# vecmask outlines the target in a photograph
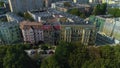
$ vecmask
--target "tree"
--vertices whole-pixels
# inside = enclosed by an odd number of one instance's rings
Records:
[[[0,7],[3,7],[4,6],[4,2],[0,1]]]
[[[98,4],[98,5],[94,7],[93,11],[93,15],[102,15],[106,14],[107,4],[105,3],[101,4]]]
[[[87,66],[86,64],[87,68],[106,68],[104,64],[104,59],[98,59],[91,61]]]
[[[57,47],[55,53],[55,57],[59,64],[60,64],[61,68],[69,68],[68,61],[69,56],[72,51],[74,50],[75,46],[72,45],[72,43],[68,43],[61,41]]]
[[[68,2],[64,2],[64,6],[67,7],[71,7],[71,4]]]
[[[20,12],[19,12],[16,14],[22,17],[24,17],[24,14]]]
[[[4,58],[6,54],[7,46],[0,46],[0,68],[3,68],[3,58]]]
[[[109,8],[108,10],[108,14],[110,14],[114,17],[120,17],[120,9],[118,8]]]
[[[120,67],[120,45],[116,45],[114,48],[115,54],[114,52],[115,56],[115,63],[114,63],[116,66],[116,68]]]
[[[85,62],[85,61],[89,59],[87,50],[86,46],[83,46],[81,45],[77,48],[70,54],[69,58],[68,62],[69,60],[69,64],[71,68],[78,68],[82,67],[82,66]]]
[[[101,13],[102,15],[106,14],[107,8],[107,3],[103,3],[100,8],[101,8]]]
[[[40,68],[60,68],[59,64],[58,63],[58,62],[54,56],[55,55],[48,57],[45,59],[43,61]]]
[[[27,12],[24,13],[24,18],[27,20],[34,21],[33,17]]]
[[[78,42],[67,43],[62,41],[61,41],[57,47],[56,50],[55,54],[47,57],[48,58],[43,59],[41,66],[38,65],[38,67],[43,68],[119,68],[120,66],[120,45],[112,46],[98,46],[100,47],[94,46],[88,46],[82,45]],[[0,68],[37,68],[37,66],[34,61],[31,60],[24,51],[25,47],[20,44],[19,45],[7,46],[0,46]]]
[[[3,61],[4,63],[3,64],[4,68],[34,68],[34,63],[33,62],[27,55],[24,51],[22,47],[20,46],[12,46],[8,48],[7,51],[6,56],[5,56]]]
[[[85,14],[82,13],[80,16],[82,18],[86,18]]]
[[[108,46],[105,46],[101,47],[103,46],[100,47],[101,57],[105,59],[114,59],[114,48],[110,46],[106,45]]]
[[[79,16],[81,12],[78,10],[80,9],[74,8],[70,10],[69,9],[68,13]]]
[[[41,45],[41,49],[46,50],[48,50],[49,49],[47,45]]]
[[[85,13],[82,13],[78,8],[74,8],[70,10],[69,9],[68,13],[78,16],[82,18],[86,18],[86,17]]]

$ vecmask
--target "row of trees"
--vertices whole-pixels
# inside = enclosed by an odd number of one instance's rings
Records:
[[[101,4],[99,4],[94,7],[92,14],[95,15],[102,15],[106,14],[107,6],[107,4],[105,3]]]
[[[110,14],[115,17],[120,17],[120,9],[118,8],[109,8],[108,10],[108,14]]]
[[[99,4],[94,7],[93,10],[88,13],[84,12],[81,12],[78,8],[74,8],[68,11],[68,13],[79,16],[82,18],[85,18],[91,15],[91,14],[96,15],[105,15],[106,13],[112,15],[114,17],[120,17],[120,9],[118,8],[108,8],[107,10],[107,4],[105,3],[101,4]]]
[[[4,6],[4,2],[0,1],[0,7],[3,7]]]
[[[37,66],[33,60],[31,60],[25,52],[24,50],[27,49],[31,48],[28,46],[30,45],[23,46],[25,45],[19,45],[21,44],[17,45],[13,45],[5,46],[0,46],[0,68],[37,68],[34,66]]]
[[[64,6],[67,7],[71,7],[72,5],[68,2],[64,2]]]
[[[90,7],[89,12],[84,11],[84,12],[78,9],[79,8],[74,8],[68,11],[68,13],[79,16],[82,18],[85,18],[90,16],[91,14],[96,15],[102,15],[106,14],[107,6],[107,4],[105,3],[101,4],[99,4],[94,7],[93,9],[91,8]]]
[[[48,58],[43,59],[42,63],[41,63],[40,67],[38,66],[36,61],[31,60],[25,52],[24,50],[26,49],[30,49],[31,47],[28,45],[24,46],[26,45],[20,45],[22,44],[17,45],[7,46],[0,46],[0,68],[119,68],[120,66],[120,45],[112,46],[98,46],[100,47],[94,46],[85,46],[81,44],[76,42],[77,43],[70,43],[60,42],[60,43],[57,47],[54,55],[50,56],[46,57]]]
[[[78,16],[82,18],[86,18],[86,17],[85,13],[82,13],[78,8],[74,8],[70,10],[69,9],[68,13]]]
[[[101,47],[88,46],[80,45],[80,43],[66,43],[62,42],[57,48],[55,54],[51,56],[46,58],[42,63],[40,68],[119,68],[120,66],[120,47],[119,45],[113,46],[99,46]]]
[[[92,14],[95,15],[105,15],[106,13],[112,15],[114,17],[120,17],[120,9],[118,8],[107,8],[107,4],[105,3],[101,4],[99,4],[94,7]]]

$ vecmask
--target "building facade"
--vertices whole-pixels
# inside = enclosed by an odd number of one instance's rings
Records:
[[[99,4],[102,3],[102,0],[89,0],[89,3],[95,4]]]
[[[43,8],[43,4],[45,3],[47,3],[42,0],[8,0],[11,12],[22,12],[36,10],[41,10],[39,9]]]
[[[60,24],[57,23],[59,22],[49,22],[51,21],[47,22],[48,23],[43,25],[44,35],[44,42],[47,43],[51,44],[56,45],[59,43],[60,39],[60,28],[61,30]]]
[[[21,32],[19,27],[19,23],[18,25],[16,21],[12,21],[10,22],[1,22],[0,25],[0,35],[1,33],[0,37],[1,35],[1,40],[3,44],[9,44],[20,43],[22,40]]]
[[[94,22],[96,25],[98,33],[99,32],[107,36],[114,38],[118,40],[120,40],[120,25],[119,27],[120,23],[119,24],[120,20],[119,18],[112,18],[111,16],[107,15],[101,15],[99,16],[92,16],[90,17],[90,21]]]
[[[102,32],[103,30],[104,24],[106,20],[104,20],[106,19],[99,16],[91,16],[90,15],[89,20],[94,23],[94,26],[95,24],[98,32]]]
[[[96,30],[94,26],[88,25],[82,25],[78,24],[80,25],[76,24],[78,25],[61,25],[61,33],[60,37],[61,35],[61,40],[68,42],[80,42],[85,45],[94,45],[95,44],[96,34]]]
[[[112,4],[116,4],[119,3],[119,0],[102,0],[102,3]]]
[[[76,41],[80,42],[85,45],[93,45],[95,44],[96,34],[96,26],[92,23],[94,22],[84,21],[84,19],[79,18],[81,17],[76,16],[66,13],[58,11],[53,9],[49,9],[49,10],[42,12],[32,13],[33,16],[36,20],[36,21],[40,22],[38,21],[43,21],[42,24],[43,24],[44,38],[44,42],[47,43],[57,44],[60,40],[68,42],[76,42]],[[38,20],[36,19],[40,18],[40,20]]]
[[[42,28],[42,24],[37,22],[34,22],[24,21],[20,23],[20,27],[22,31],[23,39],[24,37],[24,42],[27,42],[32,44],[36,44],[42,41],[44,41],[43,32]]]
[[[80,3],[84,4],[85,3],[89,3],[89,0],[71,0],[75,3]]]

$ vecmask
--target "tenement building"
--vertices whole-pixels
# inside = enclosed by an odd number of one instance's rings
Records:
[[[28,21],[24,21],[20,23],[20,27],[22,31],[23,39],[24,37],[24,42],[27,42],[32,44],[36,44],[42,41],[44,41],[43,32],[42,28],[42,24],[39,22],[32,22]]]
[[[12,22],[1,22],[0,25],[0,34],[1,42],[4,44],[9,44],[20,43],[22,41],[21,32],[19,28],[19,24],[15,21],[10,21]]]
[[[96,27],[93,22],[86,21],[83,19],[77,16],[72,15],[67,13],[61,12],[53,9],[49,9],[49,10],[42,12],[31,12],[31,14],[36,21],[38,22],[42,21],[44,34],[44,42],[46,43],[55,44],[59,43],[57,42],[61,40],[63,41],[70,42],[80,42],[85,45],[93,45],[95,44],[96,36]],[[44,12],[44,16],[43,14]]]
[[[63,40],[67,42],[80,42],[85,45],[93,45],[95,43],[96,35],[96,31],[95,26],[91,25],[90,21],[88,24],[88,22],[84,23],[86,22],[63,22],[65,23],[61,23],[61,33],[60,37],[61,35],[61,40]]]
[[[112,16],[108,15],[100,15],[98,16],[90,16],[89,20],[92,22],[94,22],[96,25],[97,31],[100,33],[113,38],[119,40],[120,40],[120,18],[113,18]]]
[[[41,10],[39,9],[43,8],[43,4],[46,3],[42,0],[8,0],[11,12],[22,12],[36,10]]]

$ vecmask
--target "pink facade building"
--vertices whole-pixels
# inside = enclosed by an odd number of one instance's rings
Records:
[[[38,22],[36,22],[24,21],[20,23],[20,27],[22,31],[23,39],[24,37],[24,42],[27,42],[33,44],[41,42],[39,41],[44,41],[44,39],[42,27],[42,23]]]

